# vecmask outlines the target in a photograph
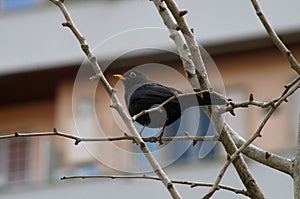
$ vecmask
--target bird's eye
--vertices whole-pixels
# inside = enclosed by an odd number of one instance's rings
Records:
[[[129,74],[130,78],[135,78],[136,77],[136,73],[134,72],[132,72]]]

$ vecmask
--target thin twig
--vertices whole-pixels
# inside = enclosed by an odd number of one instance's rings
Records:
[[[159,181],[160,179],[158,177],[145,175],[95,175],[91,176],[65,176],[61,178],[61,180],[76,179],[100,179],[104,178],[105,179],[140,179],[157,180]],[[191,188],[198,187],[211,187],[214,185],[211,183],[195,182],[191,181],[179,180],[170,180],[175,184],[187,185],[191,187]],[[246,190],[239,189],[224,185],[219,185],[219,188],[224,190],[233,192],[237,194],[242,194],[246,196],[248,196]]]
[[[58,136],[70,139],[75,141],[75,145],[77,145],[81,142],[103,142],[110,141],[110,142],[123,140],[134,141],[136,137],[128,135],[112,137],[81,137],[70,134],[64,133],[65,132],[60,132],[55,129],[53,132],[18,132],[2,135],[0,135],[0,140],[3,139],[8,139],[20,137],[35,137],[54,136]],[[144,137],[142,138],[144,142],[148,142],[153,143],[161,141],[191,141],[194,143],[200,141],[218,141],[218,136],[176,136],[172,137]]]
[[[270,167],[279,171],[281,171],[292,176],[293,171],[291,159],[285,158],[281,156],[275,154],[261,149],[252,145],[247,146],[242,152],[244,154],[250,158],[260,163]],[[251,105],[257,106],[263,108],[267,108],[271,106],[275,103],[284,95],[288,92],[290,88],[300,81],[300,76],[296,78],[288,84],[284,86],[285,88],[280,97],[278,97],[268,102],[259,102],[254,100],[253,95],[250,95],[249,99],[248,101],[236,103],[230,102],[231,106],[225,107],[225,111],[223,112],[229,111],[233,111],[233,109],[241,107],[247,107]],[[224,127],[230,134],[234,141],[237,146],[240,147],[245,144],[246,141],[239,135],[227,124],[225,124]],[[222,109],[221,112],[223,111]]]
[[[284,91],[279,97],[273,99],[268,102],[262,102],[255,100],[253,94],[250,94],[249,99],[246,101],[240,102],[234,103],[236,102],[230,101],[229,104],[231,106],[227,106],[219,109],[220,113],[230,112],[232,115],[236,115],[234,113],[234,109],[241,108],[247,108],[250,106],[254,106],[262,108],[267,108],[271,107],[275,103],[284,95],[288,92],[289,88],[290,88],[300,81],[300,76],[299,76],[296,78],[288,84],[284,85],[285,90]]]
[[[256,131],[240,148],[234,153],[230,156],[228,156],[226,163],[225,163],[220,172],[215,182],[213,187],[211,189],[203,198],[207,199],[211,197],[218,188],[218,186],[222,179],[226,171],[229,166],[239,155],[243,150],[253,142],[256,138],[261,137],[261,132],[263,129],[265,125],[275,111],[282,103],[283,102],[298,89],[300,84],[298,82],[298,85],[291,87],[285,88],[287,89],[282,93],[286,93],[277,101],[279,102],[274,103],[272,107],[268,112],[264,119],[263,120],[260,124]],[[286,91],[286,90],[288,90],[290,91]]]
[[[155,107],[151,108],[147,110],[144,110],[137,114],[132,117],[133,121],[135,121],[140,117],[146,114],[157,111],[159,112],[163,107],[164,106],[169,103],[174,99],[176,98],[180,101],[181,98],[188,96],[195,96],[195,100],[196,100],[196,96],[201,96],[199,97],[204,98],[202,94],[207,93],[209,92],[211,96],[211,104],[214,104],[214,100],[218,100],[221,101],[221,100],[227,105],[228,103],[226,98],[220,94],[215,92],[210,92],[207,90],[203,90],[205,91],[191,92],[189,93],[175,94],[166,100],[162,103]],[[220,98],[218,99],[214,99],[215,97]],[[201,106],[200,103],[199,106]]]
[[[91,52],[87,43],[82,35],[76,27],[71,18],[64,4],[63,5],[63,0],[49,0],[59,7],[66,21],[62,25],[69,28],[75,36],[80,44],[82,50],[85,54],[89,60],[94,70],[96,75],[91,79],[99,79],[102,84],[105,88],[107,92],[110,96],[113,103],[113,106],[119,114],[132,135],[134,135],[135,141],[139,146],[141,150],[144,154],[154,171],[160,179],[167,189],[172,197],[177,199],[182,198],[168,177],[149,150],[147,146],[142,139],[140,135],[136,129],[133,122],[131,118],[125,110],[118,99],[114,90],[104,76],[95,56]]]
[[[155,107],[151,108],[147,110],[144,110],[137,114],[132,117],[133,121],[135,121],[140,117],[146,114],[157,111],[161,111],[159,110],[168,103],[172,101],[172,100],[176,98],[176,95],[173,95],[173,96],[169,98],[159,105]]]
[[[292,175],[292,163],[291,159],[280,156],[275,154],[268,151],[263,150],[253,145],[249,145],[249,146],[245,148],[242,152],[243,154],[252,159],[264,165],[268,166],[272,168],[290,175]],[[227,132],[229,132],[237,147],[240,147],[245,144],[246,141],[238,134],[227,124],[225,124],[224,128],[225,128]]]
[[[285,45],[278,36],[268,21],[263,12],[257,0],[251,0],[253,6],[260,20],[270,37],[272,41],[282,54],[286,57],[290,64],[292,69],[294,69],[300,76],[300,65],[292,53]]]
[[[205,90],[206,89],[210,90],[211,86],[201,55],[196,39],[193,34],[192,30],[188,28],[187,24],[183,16],[188,12],[186,10],[180,11],[176,3],[172,0],[152,0],[158,9],[159,12],[169,30],[170,28],[166,22],[167,21],[172,21],[172,18],[174,18],[178,25],[178,30],[181,30],[186,41],[187,45],[186,51],[190,51],[192,60],[196,68],[197,78],[201,89]],[[226,123],[219,113],[218,107],[204,107],[203,110],[211,120],[220,136],[220,140],[224,146],[227,152],[231,154],[235,152],[237,148],[234,142],[230,136],[229,132],[225,131],[223,127]],[[239,158],[233,163],[242,181],[249,191],[251,197],[264,198],[264,197],[259,187],[256,183],[254,178],[241,155]],[[176,46],[178,50],[183,49],[182,46],[175,42]],[[192,86],[194,84],[193,79],[187,78]],[[168,11],[172,12],[172,16],[164,14],[169,12]],[[254,183],[248,183],[250,179]],[[166,8],[165,3],[167,6]]]

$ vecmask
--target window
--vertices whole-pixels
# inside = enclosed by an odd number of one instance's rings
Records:
[[[29,173],[30,167],[29,163],[31,162],[30,157],[30,143],[28,139],[12,138],[14,139],[2,140],[0,142],[0,163],[1,161],[0,168],[0,185],[4,185],[19,182],[23,182],[28,180],[29,178]]]
[[[163,167],[173,163],[174,162],[190,161],[198,159],[212,158],[216,156],[217,147],[216,142],[208,141],[203,142],[201,141],[197,142],[194,147],[191,140],[187,140],[185,141],[174,141],[170,142],[164,141],[162,146],[157,143],[146,143],[150,151],[152,151],[156,159]],[[179,136],[185,136],[186,132],[191,136],[212,136],[216,134],[215,129],[206,115],[199,107],[194,107],[188,109],[184,111],[182,117],[166,128],[165,131],[164,136],[168,137]],[[156,136],[161,132],[161,129],[157,129],[145,128],[141,136],[147,137]],[[145,167],[149,166],[145,157],[142,154],[135,163],[142,167]],[[135,151],[142,153],[141,152],[138,146],[135,146]],[[138,132],[142,129],[142,125],[137,125]]]
[[[211,136],[215,135],[215,129],[206,115],[200,108],[194,107],[196,108],[191,108],[185,111],[180,121],[179,120],[168,129],[168,132],[172,134],[177,132],[177,136],[184,136],[184,132],[188,132],[190,136]],[[216,147],[215,142],[209,141],[199,141],[193,146],[191,140],[187,141],[181,141],[176,143],[177,145],[175,149],[174,148],[174,153],[178,153],[176,154],[182,153],[182,155],[179,157],[178,161],[184,161],[214,157],[216,153]],[[182,151],[182,150],[184,150],[183,154]],[[178,126],[181,125],[181,127]],[[173,136],[175,135],[170,135]]]
[[[46,2],[46,0],[0,0],[1,4],[1,9],[4,10],[13,10],[26,8],[30,8],[34,7],[38,5]]]

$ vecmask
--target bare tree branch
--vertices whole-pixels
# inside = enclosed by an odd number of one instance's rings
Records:
[[[228,156],[227,160],[220,172],[214,184],[214,185],[209,192],[204,198],[210,198],[218,188],[218,186],[222,179],[225,173],[225,172],[231,163],[237,158],[239,154],[257,138],[262,136],[261,133],[265,125],[275,111],[282,103],[282,102],[286,101],[288,97],[294,93],[299,87],[300,84],[298,84],[291,89],[290,90],[291,87],[287,88],[290,89],[288,92],[283,92],[285,93],[276,103],[272,105],[272,107],[268,112],[264,119],[263,120],[260,124],[256,131],[241,147],[230,156]]]
[[[242,152],[244,154],[248,157],[262,164],[270,167],[279,171],[281,171],[287,174],[292,175],[292,163],[290,159],[282,157],[273,153],[266,151],[252,145],[247,146]],[[228,131],[236,144],[238,148],[245,144],[246,141],[239,135],[227,124],[226,124],[224,128]]]
[[[292,53],[285,45],[278,36],[266,18],[257,0],[251,0],[253,6],[260,20],[270,37],[272,41],[282,54],[286,57],[290,64],[292,69],[294,69],[300,76],[300,65]]]
[[[264,198],[264,197],[252,174],[247,166],[245,161],[240,154],[239,154],[237,158],[233,163],[234,166],[240,178],[247,189],[248,193],[251,198]],[[225,149],[228,154],[233,154],[236,150],[237,152],[237,147],[231,137],[229,133],[225,127],[228,124],[226,123],[225,122],[224,126],[220,135],[220,139],[219,139],[222,143]]]
[[[248,145],[243,151],[244,154],[248,156],[248,157],[261,163],[265,165],[291,175],[292,175],[292,167],[291,160],[263,150],[251,145]],[[280,96],[268,102],[263,102],[255,101],[252,94],[250,96],[248,101],[240,102],[238,103],[230,102],[230,106],[225,107],[224,111],[221,108],[220,112],[224,112],[229,111],[232,113],[235,108],[243,107],[241,108],[247,107],[251,105],[263,108],[266,108],[271,107],[283,97],[286,95],[289,90],[297,84],[300,80],[300,76],[296,78],[288,84],[284,86],[286,88],[285,89]],[[247,142],[232,129],[227,125],[229,124],[225,124],[225,128],[231,135],[234,140],[234,141],[239,148]],[[297,89],[297,85],[296,87],[293,89]]]
[[[180,11],[174,0],[165,0],[165,3],[175,19],[178,25],[179,29],[182,32],[185,39],[188,47],[191,53],[192,60],[194,64],[199,82],[202,90],[211,90],[211,86],[206,70],[205,65],[202,58],[199,47],[198,46],[197,41],[192,31],[188,26],[188,25],[183,16],[189,12],[186,10],[182,10]]]
[[[104,76],[98,63],[96,58],[89,49],[89,47],[84,38],[74,24],[65,6],[64,5],[62,0],[49,0],[58,6],[65,18],[66,22],[61,25],[69,27],[72,32],[76,37],[81,46],[81,48],[88,58],[96,74],[96,76],[92,79],[99,79],[102,84],[105,88],[107,92],[110,96],[113,103],[113,107],[117,110],[130,132],[134,135],[135,141],[139,146],[141,150],[144,154],[154,171],[160,179],[167,189],[172,197],[177,199],[182,198],[178,192],[163,170],[153,156],[137,131],[131,118],[126,112],[122,106],[113,89],[108,82]]]
[[[7,139],[19,137],[35,137],[54,136],[58,136],[70,139],[75,141],[75,145],[77,145],[81,142],[104,142],[111,141],[109,142],[125,140],[130,141],[135,141],[136,138],[133,136],[127,135],[115,137],[81,137],[57,131],[55,128],[53,132],[17,132],[9,134],[1,135],[0,136],[0,140],[3,139]],[[199,141],[218,141],[219,137],[217,136],[175,136],[173,137],[146,137],[142,138],[144,142],[149,142],[153,143],[163,141],[191,141],[195,144]]]
[[[229,102],[230,106],[224,106],[215,108],[219,115],[210,119],[215,124],[222,123],[222,128],[219,127],[220,135],[212,136],[192,136],[160,137],[150,137],[142,138],[137,131],[133,122],[139,117],[150,112],[157,111],[176,97],[192,94],[200,94],[207,91],[175,95],[156,107],[142,112],[136,115],[131,118],[122,106],[113,89],[104,76],[98,63],[96,58],[90,50],[88,44],[83,36],[76,27],[63,3],[63,0],[49,0],[59,7],[66,20],[62,25],[70,29],[80,44],[82,50],[88,58],[96,74],[92,79],[96,79],[100,81],[113,101],[112,107],[117,110],[129,130],[131,134],[117,137],[105,137],[99,138],[95,137],[85,138],[57,131],[55,128],[53,132],[45,132],[25,133],[17,132],[10,134],[0,136],[0,140],[18,137],[58,136],[74,140],[76,145],[82,142],[91,142],[114,141],[127,140],[132,141],[139,145],[149,162],[158,177],[145,175],[141,176],[118,176],[112,175],[90,176],[65,176],[61,180],[79,178],[109,178],[113,179],[122,178],[145,179],[161,181],[165,186],[173,198],[181,198],[173,184],[181,184],[193,187],[211,187],[210,191],[203,198],[210,198],[217,190],[222,189],[254,198],[264,198],[264,197],[243,159],[241,153],[261,163],[288,174],[292,176],[294,181],[294,198],[300,198],[300,114],[299,116],[298,143],[294,159],[290,160],[262,150],[250,144],[257,138],[261,137],[261,133],[265,125],[277,108],[291,95],[300,87],[300,76],[287,85],[284,91],[280,97],[275,98],[268,102],[262,102],[254,100],[253,95],[250,95],[249,100],[237,103]],[[157,162],[151,154],[145,143],[146,142],[177,141],[190,140],[194,144],[200,141],[221,141],[228,153],[228,158],[221,170],[214,184],[188,181],[170,180]],[[212,90],[201,54],[192,30],[188,26],[183,16],[187,14],[188,10],[180,10],[174,0],[152,0],[157,8],[165,24],[169,30],[171,39],[175,42],[181,58],[187,78],[196,92],[201,88]],[[220,115],[225,112],[229,112],[234,114],[234,109],[247,107],[249,106],[255,106],[263,108],[271,108],[253,135],[246,141],[234,131],[230,127],[227,123],[222,121]],[[287,59],[294,70],[300,75],[300,66],[291,52],[280,39],[271,26],[264,15],[257,0],[251,0],[258,16],[274,44]],[[233,163],[247,190],[238,189],[220,184],[221,181],[227,169],[231,163]],[[210,117],[212,112],[211,108],[206,108],[206,112]]]
[[[269,152],[264,151],[254,146],[250,145],[249,144],[242,152],[250,158],[259,162],[265,165],[283,172],[287,174],[292,175],[292,164],[291,160],[277,155]],[[233,103],[232,107],[226,108],[229,112],[230,111],[234,108],[242,107],[246,107],[249,105],[253,105],[264,108],[271,107],[272,107],[281,100],[284,99],[283,101],[287,101],[287,97],[290,95],[287,95],[291,88],[293,88],[292,92],[290,92],[291,94],[299,88],[300,76],[296,78],[288,84],[284,86],[286,88],[285,89],[280,96],[274,99],[269,102],[258,102],[253,100],[253,96],[251,97],[250,95],[249,101],[238,103]],[[235,132],[226,124],[225,127],[227,130],[231,135],[235,142],[238,147],[240,147],[245,144],[246,141],[242,138]]]
[[[294,198],[296,199],[300,199],[300,111],[299,114],[298,128],[297,137],[298,135],[297,142],[297,146],[295,156],[293,160],[293,172],[292,176],[294,181]]]
[[[268,102],[262,102],[254,100],[254,98],[253,94],[250,94],[248,101],[238,102],[229,101],[229,105],[231,106],[225,106],[219,109],[220,113],[230,112],[232,115],[236,115],[234,113],[234,109],[239,108],[247,108],[250,106],[254,106],[262,108],[267,108],[271,107],[275,103],[284,95],[288,92],[290,88],[300,81],[300,76],[299,76],[296,78],[288,84],[284,85],[285,90],[283,92],[279,97],[273,99]]]
[[[65,176],[61,178],[61,180],[76,179],[108,179],[106,178],[113,179],[141,179],[156,180],[160,180],[158,177],[145,175],[94,175],[92,176]],[[187,185],[191,187],[191,188],[198,187],[211,187],[214,185],[210,183],[197,182],[181,180],[170,180],[175,184]],[[237,194],[241,194],[247,196],[247,192],[248,191],[239,189],[224,185],[219,185],[219,188],[225,190],[233,192]]]
[[[158,9],[161,16],[165,22],[171,20],[173,16],[176,21],[178,25],[178,29],[181,30],[186,41],[188,48],[185,50],[190,50],[192,59],[196,68],[197,75],[198,79],[201,89],[211,89],[211,85],[201,56],[200,51],[195,38],[192,32],[188,27],[183,17],[188,11],[180,11],[176,4],[173,0],[166,0],[162,1],[158,0],[152,0]],[[203,108],[203,109],[213,123],[217,130],[220,134],[220,140],[228,153],[233,154],[237,149],[229,133],[224,130],[223,126],[225,123],[220,114],[214,114],[212,118],[212,113],[217,113],[217,107],[213,107],[211,108]],[[235,162],[234,160],[234,165],[240,177],[248,191],[250,196],[258,198],[264,198],[264,197],[260,189],[256,183],[245,162],[241,155]],[[173,15],[163,15],[168,8]],[[181,46],[177,46],[177,50],[181,48]],[[166,3],[167,7],[164,6],[163,2]],[[162,9],[165,12],[161,12]],[[166,17],[171,19],[165,19]]]
[[[191,85],[194,90],[200,90],[200,86],[196,72],[194,63],[191,57],[190,51],[184,38],[181,32],[179,32],[179,27],[169,11],[170,10],[166,8],[165,2],[164,2],[160,0],[153,0],[153,2],[157,9],[160,14],[160,15],[170,34],[170,37],[174,42],[176,46],[182,62],[186,75],[186,77],[189,81]]]
[[[248,145],[242,152],[247,156],[252,159],[257,161],[265,165],[283,172],[287,174],[292,175],[292,165],[291,160],[263,150],[251,145]],[[286,95],[289,90],[293,87],[297,90],[297,86],[295,86],[300,80],[300,76],[296,78],[288,84],[284,86],[286,88],[285,89],[280,96],[268,102],[262,102],[254,101],[253,96],[254,95],[250,95],[249,100],[244,102],[236,103],[230,102],[231,106],[226,107],[225,110],[229,111],[233,111],[233,109],[241,107],[247,107],[250,105],[259,106],[257,107],[266,108],[271,107]],[[227,130],[231,135],[235,142],[238,147],[240,147],[245,144],[246,141],[227,125],[226,123],[225,127]]]

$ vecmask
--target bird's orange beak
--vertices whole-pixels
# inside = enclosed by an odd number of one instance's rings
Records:
[[[118,74],[114,74],[112,77],[117,79],[120,80],[125,80],[126,78],[122,75]]]

